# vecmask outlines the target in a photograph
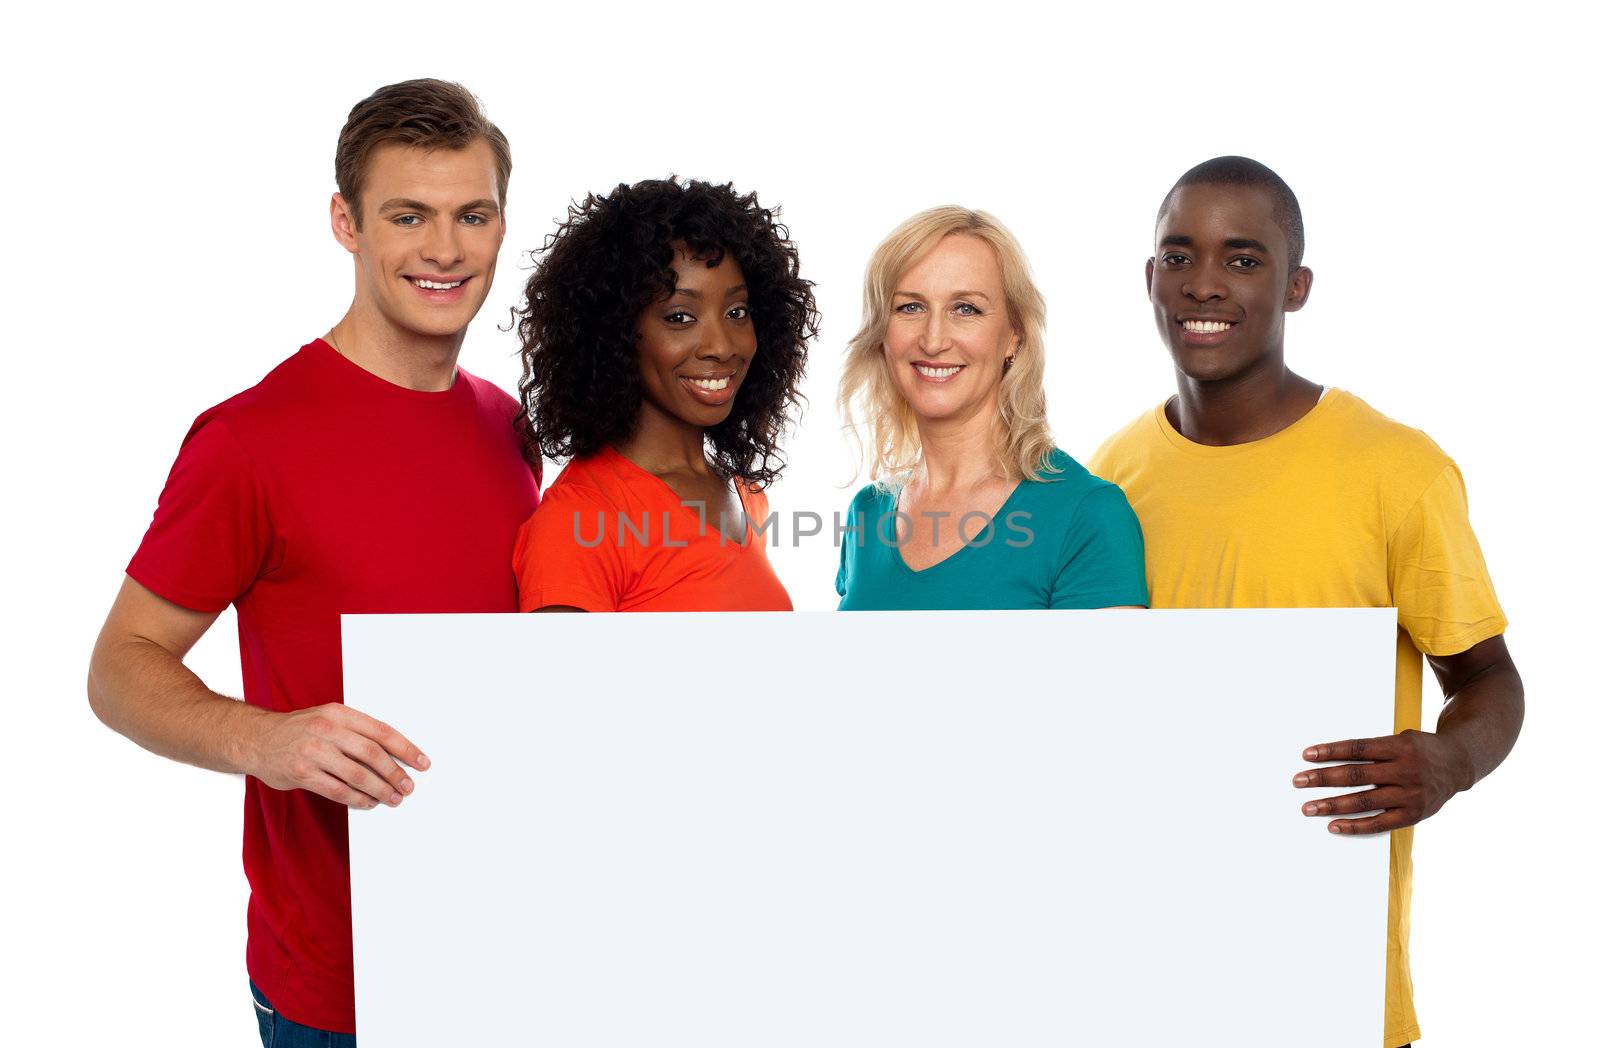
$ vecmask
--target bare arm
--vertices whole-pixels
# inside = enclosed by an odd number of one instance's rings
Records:
[[[131,578],[126,577],[94,647],[88,678],[88,697],[95,714],[108,726],[158,755],[212,770],[252,775],[277,789],[305,788],[351,807],[371,808],[380,803],[395,804],[415,786],[398,761],[420,770],[428,766],[427,758],[406,738],[391,727],[337,702],[285,714],[268,711],[211,691],[181,660],[215,620],[216,613],[197,612],[164,600]]]

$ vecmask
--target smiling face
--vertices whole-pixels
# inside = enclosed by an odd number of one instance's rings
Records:
[[[1282,368],[1285,313],[1300,309],[1310,292],[1311,270],[1290,265],[1287,238],[1273,216],[1273,197],[1266,189],[1203,183],[1181,187],[1173,195],[1156,231],[1157,253],[1146,265],[1147,288],[1159,329],[1181,374],[1201,382],[1225,381],[1266,368]]]
[[[426,150],[402,144],[384,144],[373,151],[361,190],[362,220],[358,227],[343,196],[334,196],[333,219],[336,236],[355,257],[357,265],[356,311],[403,337],[439,338],[462,335],[488,295],[505,230],[496,165],[488,143],[480,139],[463,148]]]
[[[953,233],[944,237],[901,276],[894,288],[883,346],[891,380],[920,422],[936,420],[964,420],[987,413],[998,416],[999,388],[1007,357],[1014,354],[1021,340],[1009,315],[999,263],[991,246],[979,237]]]
[[[672,266],[677,285],[673,294],[647,306],[636,319],[636,341],[644,398],[643,409],[700,429],[712,428],[726,419],[757,348],[744,274],[736,261],[728,254],[714,267],[690,256],[680,246]]]

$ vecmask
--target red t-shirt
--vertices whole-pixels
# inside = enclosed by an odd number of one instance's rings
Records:
[[[793,605],[766,557],[767,499],[740,479],[734,482],[747,520],[743,544],[724,537],[717,521],[684,504],[666,483],[608,447],[593,456],[572,461],[549,488],[540,507],[518,533],[514,555],[522,611],[549,606],[572,606],[588,611],[789,611]]]
[[[422,393],[392,384],[351,363],[318,339],[275,368],[258,385],[199,415],[185,439],[144,539],[126,572],[164,599],[200,612],[237,608],[245,700],[270,710],[290,711],[343,700],[339,619],[342,613],[510,612],[517,610],[517,589],[508,559],[518,527],[538,503],[537,478],[521,457],[513,425],[517,404],[499,389],[460,370],[451,390]],[[243,857],[250,888],[247,965],[250,976],[274,1006],[294,1022],[338,1032],[355,1031],[347,808],[303,790],[278,791],[247,776]]]

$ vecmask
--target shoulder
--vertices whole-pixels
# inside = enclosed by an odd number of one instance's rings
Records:
[[[1385,501],[1412,502],[1442,474],[1454,470],[1454,462],[1425,432],[1387,417],[1358,397],[1342,390],[1330,389],[1327,395],[1331,399],[1327,430],[1337,447],[1338,458],[1349,468],[1359,469],[1370,475],[1383,491]]]
[[[603,463],[595,461],[598,456],[571,460],[544,493],[538,512],[550,506],[581,510],[612,510],[624,507],[629,500],[626,479],[619,477]]]
[[[1091,472],[1064,451],[1053,448],[1046,460],[1047,470],[1039,481],[1023,480],[1024,493],[1030,502],[1048,507],[1053,511],[1064,515],[1095,511],[1098,506],[1121,504],[1125,506],[1127,501],[1118,485]]]
[[[277,426],[289,422],[303,406],[302,395],[310,382],[304,358],[308,347],[280,362],[257,383],[200,412],[193,421],[184,439],[186,445],[203,430],[226,431],[234,442],[248,443],[251,435],[266,429],[269,433]]]
[[[859,519],[875,519],[890,511],[895,501],[894,488],[874,482],[863,486],[855,493],[849,505],[849,515]]]
[[[734,477],[732,482],[748,516],[758,521],[764,521],[767,517],[769,509],[769,501],[766,487],[753,484],[744,477]]]
[[[480,414],[498,421],[514,419],[521,411],[521,405],[518,401],[492,382],[476,376],[458,367],[457,372],[459,381],[465,382],[471,391]]]
[[[1088,470],[1101,477],[1116,480],[1129,468],[1138,464],[1146,458],[1151,448],[1162,440],[1157,415],[1164,410],[1164,402],[1150,410],[1144,411],[1106,439],[1088,461]]]

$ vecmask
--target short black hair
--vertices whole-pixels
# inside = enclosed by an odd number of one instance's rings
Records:
[[[1267,191],[1273,197],[1273,218],[1287,239],[1290,270],[1302,266],[1305,242],[1303,218],[1297,198],[1286,182],[1272,169],[1253,159],[1240,156],[1219,156],[1192,167],[1177,180],[1162,201],[1157,217],[1158,226],[1168,211],[1173,197],[1181,187],[1196,185],[1222,185],[1255,188]]]
[[[673,178],[618,185],[607,195],[592,194],[569,206],[566,218],[545,243],[515,315],[523,365],[519,427],[528,461],[590,456],[631,436],[644,398],[636,342],[636,320],[643,309],[675,290],[676,242],[711,267],[733,258],[745,276],[758,348],[727,419],[706,431],[709,458],[720,472],[766,487],[784,468],[777,444],[800,400],[797,387],[805,368],[808,342],[818,334],[818,314],[809,281],[799,277],[799,255],[775,209],[763,208],[754,193],[740,194],[731,185]]]

